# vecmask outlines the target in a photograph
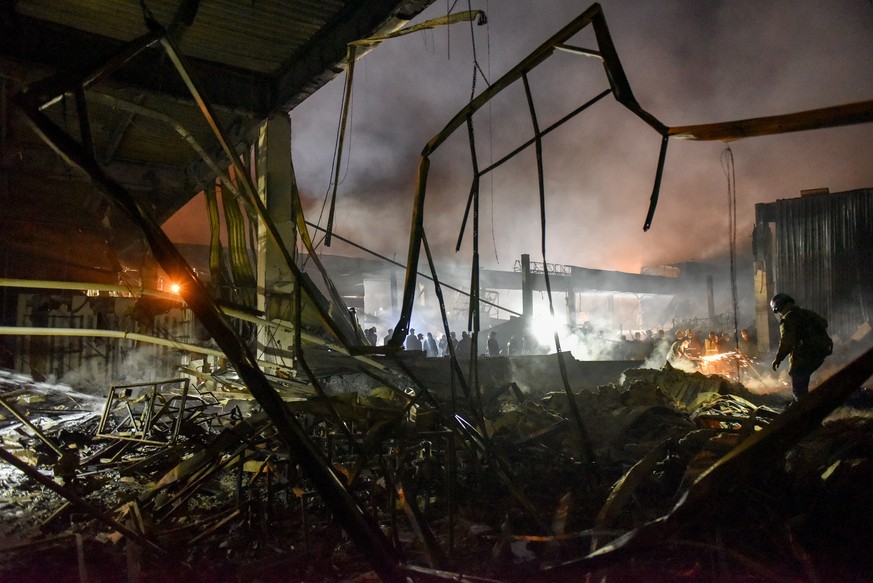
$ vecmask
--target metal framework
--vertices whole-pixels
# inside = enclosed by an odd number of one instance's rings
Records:
[[[189,378],[178,378],[147,383],[110,386],[99,426],[96,433],[97,437],[118,439],[158,445],[169,445],[176,442],[183,422],[199,413],[203,408],[203,404],[198,402],[193,408],[188,405]]]
[[[479,249],[478,232],[479,184],[481,177],[532,145],[536,152],[542,252],[542,264],[548,265],[546,254],[545,186],[541,143],[546,135],[610,94],[662,137],[650,202],[643,226],[644,232],[650,228],[657,205],[669,139],[673,137],[696,140],[728,140],[869,122],[873,121],[873,100],[845,105],[776,116],[690,126],[669,127],[643,108],[636,100],[611,38],[601,6],[595,3],[564,27],[466,105],[424,146],[420,158],[410,231],[405,282],[400,314],[389,343],[396,349],[402,344],[409,327],[417,289],[417,274],[422,248],[430,265],[447,337],[449,332],[442,294],[425,232],[424,211],[431,155],[456,131],[466,125],[470,146],[473,176],[456,250],[460,248],[468,218],[472,212],[473,232],[469,319],[473,346],[478,345],[479,323]],[[550,126],[540,128],[528,75],[557,50],[566,51],[602,60],[609,88],[588,100]],[[498,95],[517,81],[522,81],[529,109],[533,136],[491,166],[480,169],[477,157],[473,119],[476,113]],[[581,417],[570,389],[559,337],[556,330],[554,340],[564,385],[579,432],[582,449],[589,461],[593,461],[593,454]],[[454,350],[449,349],[461,385],[470,402],[475,403],[472,390],[479,391],[475,350],[471,358],[468,382],[457,364]],[[588,25],[592,25],[598,50],[579,49],[566,43]],[[551,315],[555,313],[548,269],[543,272]]]
[[[530,262],[530,274],[544,274],[548,272],[549,275],[568,276],[572,274],[572,267],[560,264],[537,262]],[[522,267],[522,263],[520,260],[516,260],[514,266],[514,271],[518,273],[523,271]]]

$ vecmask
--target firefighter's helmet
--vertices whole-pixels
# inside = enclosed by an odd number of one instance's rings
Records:
[[[793,298],[787,294],[781,293],[776,293],[770,301],[770,306],[774,313],[779,313],[786,305],[795,303]]]

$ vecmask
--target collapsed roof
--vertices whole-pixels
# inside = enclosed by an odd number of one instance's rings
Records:
[[[224,130],[232,152],[243,152],[253,139],[252,132],[270,116],[291,109],[340,72],[349,41],[398,28],[430,4],[431,0],[303,1],[290,4],[277,0],[242,3],[231,0],[194,1],[152,0],[145,2],[24,0],[0,4],[0,77],[2,112],[3,177],[0,192],[6,211],[1,218],[3,231],[18,233],[14,241],[7,237],[0,248],[5,267],[4,276],[114,282],[115,254],[134,244],[136,229],[116,228],[109,237],[104,225],[122,221],[85,178],[71,169],[26,126],[12,99],[25,87],[32,93],[47,79],[86,79],[80,97],[69,93],[41,109],[49,119],[91,150],[96,161],[154,215],[160,225],[215,178],[215,169],[191,147],[197,143],[218,166],[228,168],[227,152],[214,143],[213,129],[187,83],[193,80]],[[159,43],[160,30],[169,30],[186,72],[181,74]],[[69,257],[64,241],[81,240],[88,243],[76,258]]]

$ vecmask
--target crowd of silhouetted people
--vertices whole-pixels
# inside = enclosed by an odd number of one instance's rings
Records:
[[[453,349],[457,358],[470,358],[473,350],[473,343],[472,333],[468,331],[462,331],[459,338],[455,332],[451,331],[448,337],[442,333],[435,336],[432,332],[422,333],[410,328],[401,346],[402,350],[425,352],[427,357],[442,357],[451,355],[449,350]],[[523,336],[513,336],[504,344],[499,343],[496,331],[491,331],[488,336],[481,356],[515,356],[530,353],[527,339]],[[373,346],[383,345],[387,346],[395,331],[389,328],[380,341],[376,327],[370,327],[363,331],[368,343]]]
[[[574,341],[596,360],[613,360],[646,361],[653,358],[673,362],[695,363],[706,357],[737,351],[750,360],[755,358],[757,350],[754,335],[744,328],[736,337],[729,332],[709,331],[705,334],[701,331],[677,325],[668,331],[662,329],[613,333],[601,329],[597,331],[587,322],[573,331]],[[459,338],[453,330],[448,335],[418,332],[410,327],[402,345],[403,350],[424,352],[427,357],[449,357],[451,345],[457,358],[470,358],[473,348],[471,331],[462,331]],[[513,356],[548,353],[550,348],[537,345],[524,336],[512,336],[504,342],[499,339],[496,331],[489,331],[480,356]],[[390,328],[380,340],[376,327],[370,327],[363,331],[371,346],[387,345],[395,332]]]

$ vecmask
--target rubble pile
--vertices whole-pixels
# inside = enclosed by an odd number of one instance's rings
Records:
[[[282,399],[350,493],[399,554],[398,571],[411,580],[579,580],[583,573],[597,573],[602,581],[849,580],[873,566],[862,550],[873,511],[866,489],[873,475],[872,399],[862,390],[810,431],[756,454],[750,445],[766,434],[779,436],[805,420],[803,407],[783,408],[724,378],[666,368],[626,370],[621,382],[573,394],[578,420],[565,391],[530,396],[513,383],[483,390],[474,409],[467,400],[425,391],[412,399],[386,387],[303,396],[301,391],[286,391]],[[269,419],[236,383],[217,373],[111,388],[101,397],[4,373],[0,378],[0,434],[5,463],[0,464],[0,581],[254,581],[376,581],[372,565],[343,529]]]

